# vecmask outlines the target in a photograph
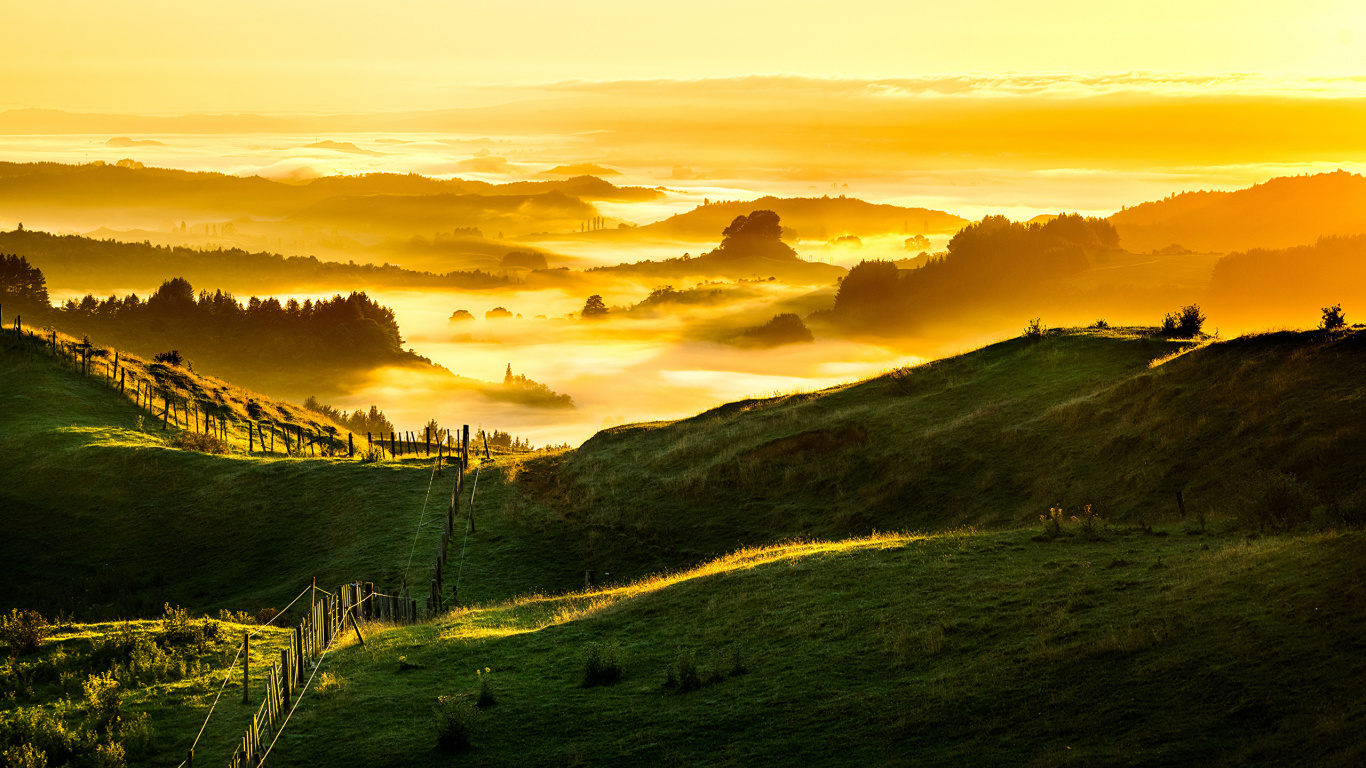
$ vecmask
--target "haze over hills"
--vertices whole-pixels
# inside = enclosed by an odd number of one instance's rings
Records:
[[[791,231],[787,237],[824,240],[844,235],[867,236],[885,234],[938,234],[955,232],[969,222],[964,218],[941,211],[872,203],[842,195],[837,197],[783,198],[767,196],[751,201],[733,201],[709,203],[658,222],[630,230],[631,235],[656,235],[674,238],[709,238],[729,224],[735,217],[756,210],[772,210],[782,218],[784,228]]]
[[[379,195],[421,197],[502,197],[505,203],[489,203],[495,209],[522,202],[555,210],[575,205],[573,215],[586,218],[596,213],[588,202],[593,200],[644,201],[656,199],[664,193],[654,189],[618,187],[595,177],[580,176],[561,180],[528,181],[502,185],[458,179],[443,180],[412,174],[374,174],[328,177],[296,183],[273,181],[258,176],[242,177],[210,172],[193,172],[159,168],[124,167],[99,162],[82,165],[47,163],[0,163],[0,201],[9,216],[30,222],[96,218],[99,225],[159,226],[165,221],[209,217],[220,221],[252,216],[274,218],[298,214],[317,206],[326,206],[329,200]],[[464,226],[465,219],[455,215],[446,226]],[[427,208],[441,208],[440,202],[426,201]],[[533,215],[524,218],[529,222],[538,221]],[[568,225],[556,219],[556,226]],[[414,207],[424,202],[412,200]]]
[[[1185,192],[1160,200],[1129,207],[1108,217],[1119,233],[1122,246],[1132,251],[1148,251],[1176,244],[1192,250],[1224,253],[1255,248],[1283,248],[1311,244],[1322,236],[1366,234],[1366,177],[1340,170],[1332,173],[1274,178],[1246,189],[1229,192],[1219,191]]]

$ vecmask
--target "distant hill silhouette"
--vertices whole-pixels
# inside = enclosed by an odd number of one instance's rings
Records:
[[[328,140],[325,140],[304,145],[305,148],[315,148],[326,149],[354,154],[359,154],[373,156],[381,156],[385,153],[374,151],[361,148],[351,142],[339,142]]]
[[[321,205],[332,199],[377,196],[445,196],[542,197],[559,200],[553,207],[562,209],[570,198],[577,203],[575,217],[592,217],[591,200],[649,201],[665,194],[657,189],[617,186],[592,176],[499,185],[457,178],[444,180],[413,174],[384,173],[325,177],[301,183],[285,183],[254,176],[241,177],[209,172],[193,172],[159,168],[129,168],[98,162],[80,165],[52,163],[5,163],[0,163],[0,203],[11,218],[24,221],[46,217],[69,217],[73,211],[100,218],[99,224],[117,225],[209,216],[225,220],[245,217],[284,218]],[[414,202],[415,206],[440,207],[443,201]],[[508,201],[493,201],[487,205],[494,210]],[[575,218],[571,228],[577,228],[580,219]],[[447,229],[454,225],[444,223],[438,228]],[[464,205],[468,211],[478,206]]]
[[[596,214],[594,206],[559,190],[537,194],[484,195],[480,194],[402,195],[365,195],[332,197],[312,205],[290,217],[292,221],[331,227],[348,232],[364,231],[397,234],[484,225],[494,227],[523,230],[540,226],[567,229]]]
[[[1321,236],[1366,234],[1366,177],[1341,170],[1329,173],[1276,178],[1243,190],[1186,192],[1121,210],[1108,218],[1119,232],[1122,246],[1131,251],[1148,251],[1178,244],[1192,250],[1221,253],[1258,248],[1283,248],[1314,243]]]
[[[1043,224],[1018,223],[1001,216],[989,216],[954,235],[944,256],[926,257],[916,269],[900,270],[894,262],[878,260],[861,262],[843,279],[831,311],[815,315],[849,330],[892,335],[924,328],[927,324],[966,324],[1003,313],[1024,317],[1042,307],[1058,308],[1062,284],[1086,271],[1099,256],[1116,247],[1116,233],[1107,221],[1072,214],[1055,217]]]
[[[1277,250],[1259,249],[1229,254],[1215,264],[1209,288],[1209,309],[1220,317],[1262,321],[1268,324],[1287,323],[1306,326],[1318,319],[1322,308],[1341,303],[1351,322],[1366,319],[1366,234],[1349,237],[1325,237],[1313,244]]]
[[[782,198],[767,196],[754,201],[711,203],[655,223],[631,230],[635,235],[690,238],[709,237],[727,225],[737,216],[756,210],[771,210],[780,216],[785,227],[795,231],[799,238],[823,240],[843,235],[868,236],[883,234],[926,234],[955,232],[968,224],[968,220],[942,211],[871,203],[852,197]]]
[[[245,292],[313,287],[331,289],[342,284],[356,290],[371,287],[488,288],[508,285],[510,279],[480,270],[454,271],[444,274],[408,270],[392,265],[359,264],[322,261],[310,256],[285,257],[278,254],[231,249],[198,249],[96,239],[74,235],[55,235],[41,231],[17,230],[0,233],[0,253],[18,254],[43,271],[52,285],[65,286],[157,284],[170,273],[197,282]]]
[[[846,271],[843,267],[802,260],[793,249],[781,240],[782,229],[779,214],[770,210],[757,210],[736,216],[721,228],[722,241],[717,248],[696,258],[687,256],[659,261],[646,261],[591,269],[587,272],[616,272],[674,278],[690,276],[725,277],[729,279],[762,279],[770,277],[786,281],[810,284],[828,284],[840,278]]]

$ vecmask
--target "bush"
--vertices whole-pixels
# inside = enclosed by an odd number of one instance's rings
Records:
[[[1041,322],[1041,318],[1037,317],[1031,320],[1023,330],[1023,337],[1028,340],[1033,341],[1043,340],[1047,332],[1047,328]]]
[[[4,762],[11,768],[47,768],[47,762],[46,753],[27,742],[7,749],[3,753]]]
[[[589,687],[611,685],[621,680],[623,676],[623,669],[618,649],[614,646],[598,643],[591,643],[587,646],[582,687]]]
[[[437,742],[437,749],[449,752],[461,752],[470,748],[472,735],[478,721],[479,710],[463,698],[452,696],[440,696],[434,711],[433,724],[436,732]]]
[[[116,742],[98,745],[88,763],[92,768],[122,768],[126,767],[125,751],[123,746]]]
[[[35,651],[45,639],[52,635],[55,627],[43,618],[37,611],[12,609],[8,616],[0,616],[0,638],[8,647],[11,654],[17,656]]]
[[[1287,531],[1301,523],[1308,522],[1314,499],[1313,491],[1298,480],[1295,475],[1283,472],[1269,472],[1250,482],[1245,491],[1239,518],[1244,524],[1257,526],[1259,531]]]
[[[1319,327],[1324,330],[1329,331],[1339,330],[1347,326],[1345,317],[1340,304],[1330,307],[1322,308],[1322,318]]]
[[[228,446],[215,435],[184,430],[170,440],[169,443],[172,447],[183,450],[192,450],[211,454],[222,455],[228,453]]]
[[[153,361],[172,366],[180,366],[183,362],[183,356],[176,350],[159,353],[153,356]]]
[[[1203,324],[1207,318],[1202,312],[1198,304],[1192,304],[1181,308],[1178,312],[1165,314],[1162,326],[1162,335],[1172,338],[1193,338],[1201,334]]]
[[[122,711],[123,696],[120,690],[120,684],[109,671],[98,675],[90,674],[83,686],[86,705],[89,712],[102,727],[110,725],[118,718]]]
[[[169,603],[165,603],[163,616],[161,620],[161,641],[169,643],[184,642],[194,639],[195,629],[191,623],[188,611],[177,606],[173,608]]]
[[[680,652],[674,664],[669,667],[666,677],[665,687],[683,693],[702,689],[702,680],[696,662],[694,653],[688,649]]]
[[[1111,328],[1111,325],[1104,319],[1099,319],[1093,323],[1091,329],[1104,330]]]
[[[30,707],[10,711],[0,717],[0,743],[6,743],[30,746],[28,759],[42,758],[53,765],[63,765],[77,762],[81,757],[94,751],[98,736],[94,732],[80,727],[69,727],[66,722],[69,717],[70,700],[58,702],[54,708]],[[6,750],[4,755],[11,766],[24,763],[16,762],[11,750]],[[42,765],[42,762],[30,762],[29,765]]]

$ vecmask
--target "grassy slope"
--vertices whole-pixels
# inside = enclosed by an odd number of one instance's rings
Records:
[[[356,647],[337,653],[334,670],[347,682],[339,693],[309,700],[282,741],[281,764],[447,765],[452,757],[435,751],[430,715],[436,696],[477,691],[476,668],[492,667],[500,703],[485,711],[464,765],[934,765],[1357,764],[1366,752],[1366,668],[1360,660],[1366,602],[1355,568],[1366,551],[1364,535],[1324,533],[1251,540],[1238,533],[1152,536],[1111,528],[1096,539],[1033,540],[1030,531],[900,536],[754,552],[674,580],[596,595],[498,605],[449,617],[437,625],[392,630],[371,639],[371,656]],[[686,695],[668,692],[660,686],[679,649],[693,649],[705,674],[710,658],[739,649],[747,672]],[[584,647],[590,642],[616,643],[624,653],[626,678],[614,687],[581,689]],[[399,658],[423,668],[400,672]]]
[[[323,586],[361,578],[392,587],[403,575],[424,504],[429,517],[443,513],[454,477],[450,471],[434,480],[429,502],[430,463],[420,459],[367,464],[345,459],[306,459],[237,454],[218,456],[167,448],[160,428],[137,429],[141,411],[99,381],[74,374],[42,356],[0,355],[0,504],[5,510],[6,533],[0,537],[0,578],[8,585],[0,606],[70,611],[89,618],[158,615],[164,600],[206,611],[221,607],[253,611],[266,606],[281,607],[315,575]],[[496,523],[479,534],[488,545],[474,548],[467,593],[471,599],[487,599],[520,591],[571,587],[582,579],[576,564],[561,564],[555,531],[502,532]],[[441,526],[424,526],[416,544],[410,581],[422,596],[431,573]],[[494,487],[482,504],[497,502],[499,489]]]
[[[1108,518],[1156,520],[1176,512],[1175,493],[1182,490],[1192,512],[1231,514],[1264,471],[1293,472],[1325,502],[1353,503],[1364,491],[1359,469],[1366,460],[1366,401],[1356,383],[1366,376],[1366,334],[1281,333],[1210,343],[1152,367],[1151,363],[1190,346],[1124,330],[1060,332],[1036,344],[1015,338],[957,357],[822,392],[732,403],[687,420],[620,427],[603,431],[572,453],[526,464],[521,476],[529,506],[551,507],[597,532],[603,545],[590,556],[605,570],[622,570],[645,549],[657,564],[678,566],[733,549],[798,535],[832,537],[895,529],[935,530],[961,524],[1011,526],[1030,522],[1055,503],[1072,512],[1088,503]]]

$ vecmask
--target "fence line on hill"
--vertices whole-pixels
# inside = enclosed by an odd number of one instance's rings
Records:
[[[152,417],[153,426],[160,420],[161,430],[175,428],[212,435],[227,445],[234,436],[245,437],[247,452],[304,457],[356,457],[361,435],[348,431],[344,437],[328,428],[284,422],[274,419],[233,418],[230,407],[175,391],[155,375],[142,376],[129,367],[116,349],[111,360],[105,348],[83,341],[60,337],[54,329],[40,334],[35,328],[22,326],[21,317],[16,315],[12,328],[4,328],[4,337],[31,356],[41,351],[80,375],[103,381]],[[435,456],[444,462],[454,461],[457,453],[468,457],[469,428],[464,426],[464,446],[458,443],[454,430],[425,426],[419,430],[364,432],[364,453],[387,455],[394,458]],[[161,363],[147,363],[148,372]]]
[[[449,429],[436,441],[437,453],[432,465],[433,479],[449,461],[457,470],[446,509],[423,613],[408,584],[412,551],[396,594],[375,592],[373,582],[354,582],[339,586],[334,594],[310,585],[284,609],[288,611],[305,594],[310,594],[310,611],[291,632],[289,643],[266,671],[263,699],[229,761],[230,768],[257,768],[269,753],[337,636],[343,633],[348,619],[361,645],[365,645],[358,621],[410,624],[437,617],[448,606],[459,605],[459,582],[470,533],[475,532],[474,511],[479,475],[471,488],[461,555],[449,601],[444,596],[448,555],[459,517],[465,475],[470,465],[470,426],[462,424],[458,441]],[[155,418],[157,397],[162,400],[161,415],[163,430],[172,422],[180,429],[198,428],[202,417],[203,430],[228,439],[230,420],[201,408],[192,412],[189,399],[157,386],[160,382],[132,374],[116,350],[112,361],[98,360],[107,353],[86,341],[79,343],[58,337],[57,331],[42,335],[31,329],[26,331],[16,315],[12,337],[0,326],[0,336],[31,356],[40,350],[84,376],[102,379]],[[193,768],[195,750],[238,663],[241,659],[243,704],[250,703],[251,638],[264,628],[244,633],[233,662],[226,669],[223,683],[181,767]],[[389,433],[389,452],[396,457],[407,453],[431,456],[432,430],[428,428],[422,433]],[[274,424],[268,433],[256,422],[263,450],[273,452],[275,434],[281,435],[287,454],[291,452],[289,431]],[[308,435],[296,426],[294,452],[321,444],[321,435]],[[431,482],[414,537],[414,550],[425,525]],[[484,459],[492,458],[486,433],[482,434]],[[246,422],[250,450],[254,443],[251,420]],[[355,456],[354,438],[348,433],[348,455]],[[375,447],[374,437],[367,432],[367,447]],[[383,433],[379,434],[379,448],[383,450]],[[305,681],[305,670],[311,665],[312,672]],[[274,733],[263,751],[262,744]]]

